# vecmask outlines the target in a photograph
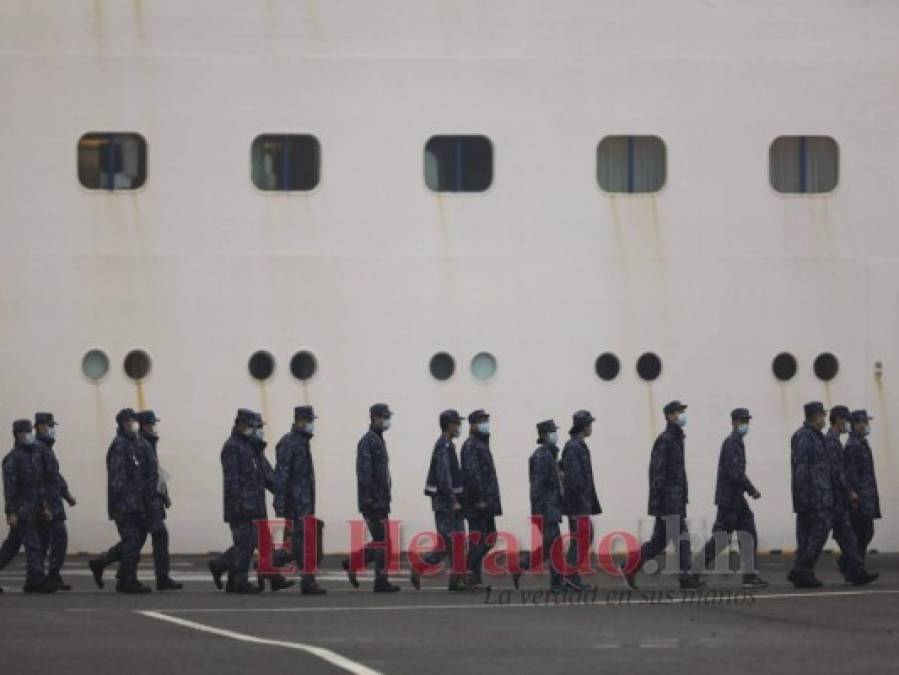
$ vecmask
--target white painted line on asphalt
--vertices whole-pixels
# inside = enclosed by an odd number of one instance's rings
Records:
[[[147,617],[165,621],[188,628],[243,642],[299,650],[317,657],[341,669],[356,675],[382,675],[377,671],[328,649],[302,643],[267,639],[223,629],[167,615],[163,613],[154,611],[137,611],[137,613]]]
[[[469,610],[499,608],[574,607],[620,607],[638,605],[681,605],[693,607],[701,607],[705,605],[701,598],[688,598],[684,600],[676,597],[672,599],[654,599],[634,598],[629,600],[613,601],[606,600],[584,603],[527,602],[523,603],[511,601],[505,605],[495,602],[488,603],[452,604],[388,605],[372,606],[315,606],[293,607],[209,608],[182,608],[164,609],[166,613],[172,614],[211,613],[295,613],[318,612],[414,611],[454,609]],[[836,591],[800,593],[782,593],[758,595],[752,596],[756,600],[831,598],[843,596],[878,595],[899,594],[899,589],[889,589],[875,590]],[[710,606],[724,606],[724,603],[716,602],[713,596],[710,600]],[[514,594],[511,597],[516,599],[521,596]]]

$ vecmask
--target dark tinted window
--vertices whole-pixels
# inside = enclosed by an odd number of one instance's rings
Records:
[[[493,172],[493,156],[491,141],[484,136],[435,136],[429,139],[425,147],[424,159],[425,163],[424,170],[426,184],[431,190],[439,192],[477,192],[486,190],[492,182]]]
[[[147,149],[146,142],[142,136],[136,133],[122,133],[96,132],[86,134],[79,140],[77,150],[77,163],[79,180],[84,187],[91,189],[114,190],[131,190],[140,188],[146,182],[147,166]]]

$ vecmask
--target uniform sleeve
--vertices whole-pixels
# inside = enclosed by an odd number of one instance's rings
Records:
[[[744,492],[751,493],[755,492],[755,488],[747,476],[745,470],[745,458],[741,452],[739,446],[732,438],[728,438],[723,444],[721,456],[721,467],[723,472],[732,483],[739,485]]]
[[[799,434],[798,437],[794,436],[791,449],[792,489],[794,507],[797,511],[803,509],[806,505],[809,492],[809,484],[811,480],[810,455],[810,445],[813,441],[808,434]]]
[[[444,495],[451,499],[455,498],[452,481],[452,475],[449,454],[449,446],[445,443],[441,443],[437,450],[436,480],[439,493]]]
[[[290,461],[290,448],[286,442],[280,441],[276,447],[275,483],[277,488],[274,500],[274,507],[276,515],[283,517],[285,510],[286,492],[289,481]]]
[[[655,503],[656,507],[662,511],[666,506],[664,498],[668,466],[668,446],[664,439],[660,439],[654,446],[652,451],[649,472],[650,494],[650,500]]]
[[[358,493],[359,501],[363,504],[373,501],[372,490],[373,485],[372,474],[373,468],[372,453],[372,449],[367,437],[363,437],[360,441],[357,447],[357,461],[356,465]]]
[[[473,504],[483,500],[484,489],[482,483],[483,479],[479,459],[479,452],[476,443],[472,441],[466,441],[462,448],[461,459],[461,464],[463,479],[463,484],[466,496]]]
[[[71,499],[68,486],[66,481],[60,472],[58,460],[52,448],[46,447],[43,452],[44,464],[44,478],[45,482],[57,495],[66,499]]]
[[[583,449],[576,444],[572,444],[563,452],[562,461],[562,469],[564,472],[566,487],[570,497],[578,501],[583,501],[583,497],[586,490],[586,482],[587,484]]]
[[[14,461],[11,457],[6,457],[2,464],[5,504],[5,513],[9,514],[17,512],[20,506],[20,499],[15,468]]]
[[[844,455],[845,465],[845,474],[848,487],[858,493],[860,491],[862,483],[862,477],[864,470],[863,459],[860,445],[850,440],[846,447]]]
[[[236,447],[233,444],[229,443],[222,449],[221,460],[223,468],[224,486],[224,495],[225,503],[236,509],[241,509],[241,497],[239,467],[239,460]]]
[[[149,442],[143,441],[144,451],[146,458],[143,464],[145,486],[144,486],[146,498],[151,502],[158,502],[162,499],[159,490],[159,479],[158,460],[155,452]]]
[[[127,459],[123,447],[118,443],[114,442],[110,447],[108,454],[108,487],[110,502],[116,504],[124,504],[127,490]]]

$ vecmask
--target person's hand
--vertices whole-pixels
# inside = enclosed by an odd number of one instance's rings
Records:
[[[75,498],[71,495],[66,496],[66,500],[69,505],[74,507],[77,503]]]
[[[453,512],[454,511],[458,511],[462,509],[461,504],[457,501],[454,500],[452,507]]]
[[[171,499],[167,496],[165,496],[164,501],[164,507],[167,509],[171,508],[172,504]]]
[[[18,524],[18,515],[15,513],[7,513],[7,523],[10,528],[15,528]]]
[[[754,489],[754,490],[751,496],[755,499],[757,500],[761,497],[761,493],[758,489]]]
[[[860,500],[858,495],[854,490],[850,490],[850,501],[854,507],[858,505]]]
[[[486,509],[486,504],[487,503],[482,500],[477,502],[475,506],[476,506],[477,509],[482,510]]]
[[[51,521],[52,519],[52,514],[49,508],[45,506],[42,510],[41,513],[42,516],[45,521]]]

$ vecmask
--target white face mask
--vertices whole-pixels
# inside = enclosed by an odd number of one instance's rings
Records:
[[[133,434],[137,434],[137,433],[139,429],[139,425],[136,421],[132,421],[127,425],[127,429],[129,433]]]
[[[687,424],[687,412],[682,412],[677,415],[676,422],[680,427],[685,427]]]
[[[558,433],[555,431],[551,431],[553,432],[549,432],[547,436],[548,440],[551,444],[556,444],[558,441]]]
[[[842,433],[849,433],[851,429],[850,423],[847,421],[848,422],[844,422],[842,429]]]
[[[33,445],[35,442],[35,436],[34,432],[28,432],[24,437],[23,441],[25,445]]]
[[[384,418],[381,423],[381,428],[382,430],[386,430],[390,428],[391,424],[391,422],[390,418]]]
[[[742,436],[745,436],[749,431],[749,424],[739,424],[736,429],[738,434]]]
[[[55,439],[56,437],[56,431],[55,427],[50,427],[47,432],[47,436],[51,439]]]
[[[490,433],[490,422],[482,422],[477,425],[477,429],[479,433],[486,434]]]
[[[315,426],[314,422],[308,422],[304,428],[304,430],[308,433],[313,434],[315,430]]]
[[[870,434],[871,430],[871,429],[870,425],[866,425],[864,428],[862,433],[866,436]]]
[[[264,440],[264,431],[262,427],[257,427],[255,428],[254,428],[252,433],[257,440]]]

